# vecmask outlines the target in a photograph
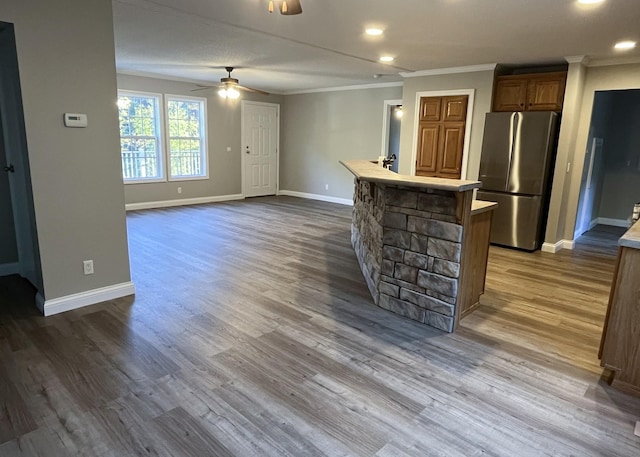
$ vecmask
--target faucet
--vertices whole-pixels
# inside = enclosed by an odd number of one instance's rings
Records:
[[[393,154],[392,155],[388,157],[383,159],[383,167],[388,169],[391,164],[396,160],[396,156],[397,155]]]

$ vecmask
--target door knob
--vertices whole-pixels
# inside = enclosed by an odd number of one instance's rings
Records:
[[[4,167],[4,171],[6,172],[15,173],[15,169],[13,165],[14,164],[10,164],[10,165]]]

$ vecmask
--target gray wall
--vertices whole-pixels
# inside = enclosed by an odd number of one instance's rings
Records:
[[[119,90],[140,91],[174,95],[200,96],[207,98],[209,179],[136,184],[125,184],[125,202],[130,203],[153,202],[180,199],[241,194],[241,100],[225,100],[218,96],[216,90],[192,92],[196,85],[188,83],[120,74],[117,78]],[[243,93],[242,99],[256,101],[273,103],[282,105],[283,97],[279,95],[264,96],[264,95]],[[182,194],[177,193],[177,187],[182,187]],[[231,152],[227,152],[227,146],[231,147]],[[281,129],[284,130],[285,126],[281,124]]]
[[[282,153],[280,159],[280,189],[299,192],[351,199],[353,194],[353,175],[339,164],[339,160],[362,159],[376,160],[382,149],[382,130],[384,111],[384,100],[399,99],[402,87],[390,87],[314,93],[285,96],[282,112],[281,131]]]
[[[453,90],[474,89],[474,101],[466,179],[474,180],[478,178],[484,126],[485,114],[491,111],[491,106],[494,76],[494,71],[481,71],[477,72],[427,76],[406,78],[404,82],[403,97],[403,125],[401,136],[399,173],[410,174],[413,152],[413,142],[417,133],[416,126],[416,97],[418,92],[440,91],[445,92]]]
[[[640,90],[606,92],[602,95],[611,98],[611,108],[606,130],[603,136],[606,154],[603,163],[602,189],[598,213],[598,217],[621,220],[627,220],[631,215],[634,203],[640,202]],[[599,92],[596,96],[596,105],[598,100]]]
[[[9,175],[0,169],[0,261],[0,265],[14,263],[18,262],[18,254],[15,229],[15,225],[9,183]],[[4,145],[4,138],[1,124],[0,126],[0,168],[6,165]]]
[[[0,12],[0,20],[15,23],[15,29],[36,220],[44,286],[44,295],[47,300],[102,287],[128,282],[130,278],[124,205],[124,193],[121,176],[116,105],[116,82],[112,9],[110,0],[61,0],[54,2],[47,0],[4,0]],[[83,129],[66,129],[61,121],[65,112],[87,113],[90,127]],[[94,259],[95,275],[83,276],[82,262],[86,259]]]

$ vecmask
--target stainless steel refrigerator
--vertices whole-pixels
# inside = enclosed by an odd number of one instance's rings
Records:
[[[558,117],[556,112],[507,112],[486,114],[479,179],[483,184],[477,194],[477,199],[497,202],[498,206],[494,213],[490,239],[492,243],[532,251],[538,249],[542,242],[548,207],[552,168],[555,156]]]

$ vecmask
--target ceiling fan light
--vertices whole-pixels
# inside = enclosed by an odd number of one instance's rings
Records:
[[[227,98],[228,94],[227,95],[227,90],[224,88],[223,88],[218,91],[218,95],[223,98]]]
[[[273,0],[270,0],[268,5],[268,9],[269,13],[273,13],[274,9],[274,4]]]
[[[288,8],[286,0],[283,0],[281,10],[282,14],[283,14],[288,12]]]
[[[230,87],[226,89],[226,97],[230,98],[231,99],[235,99],[239,98],[240,94],[240,92],[236,89],[232,87]]]

